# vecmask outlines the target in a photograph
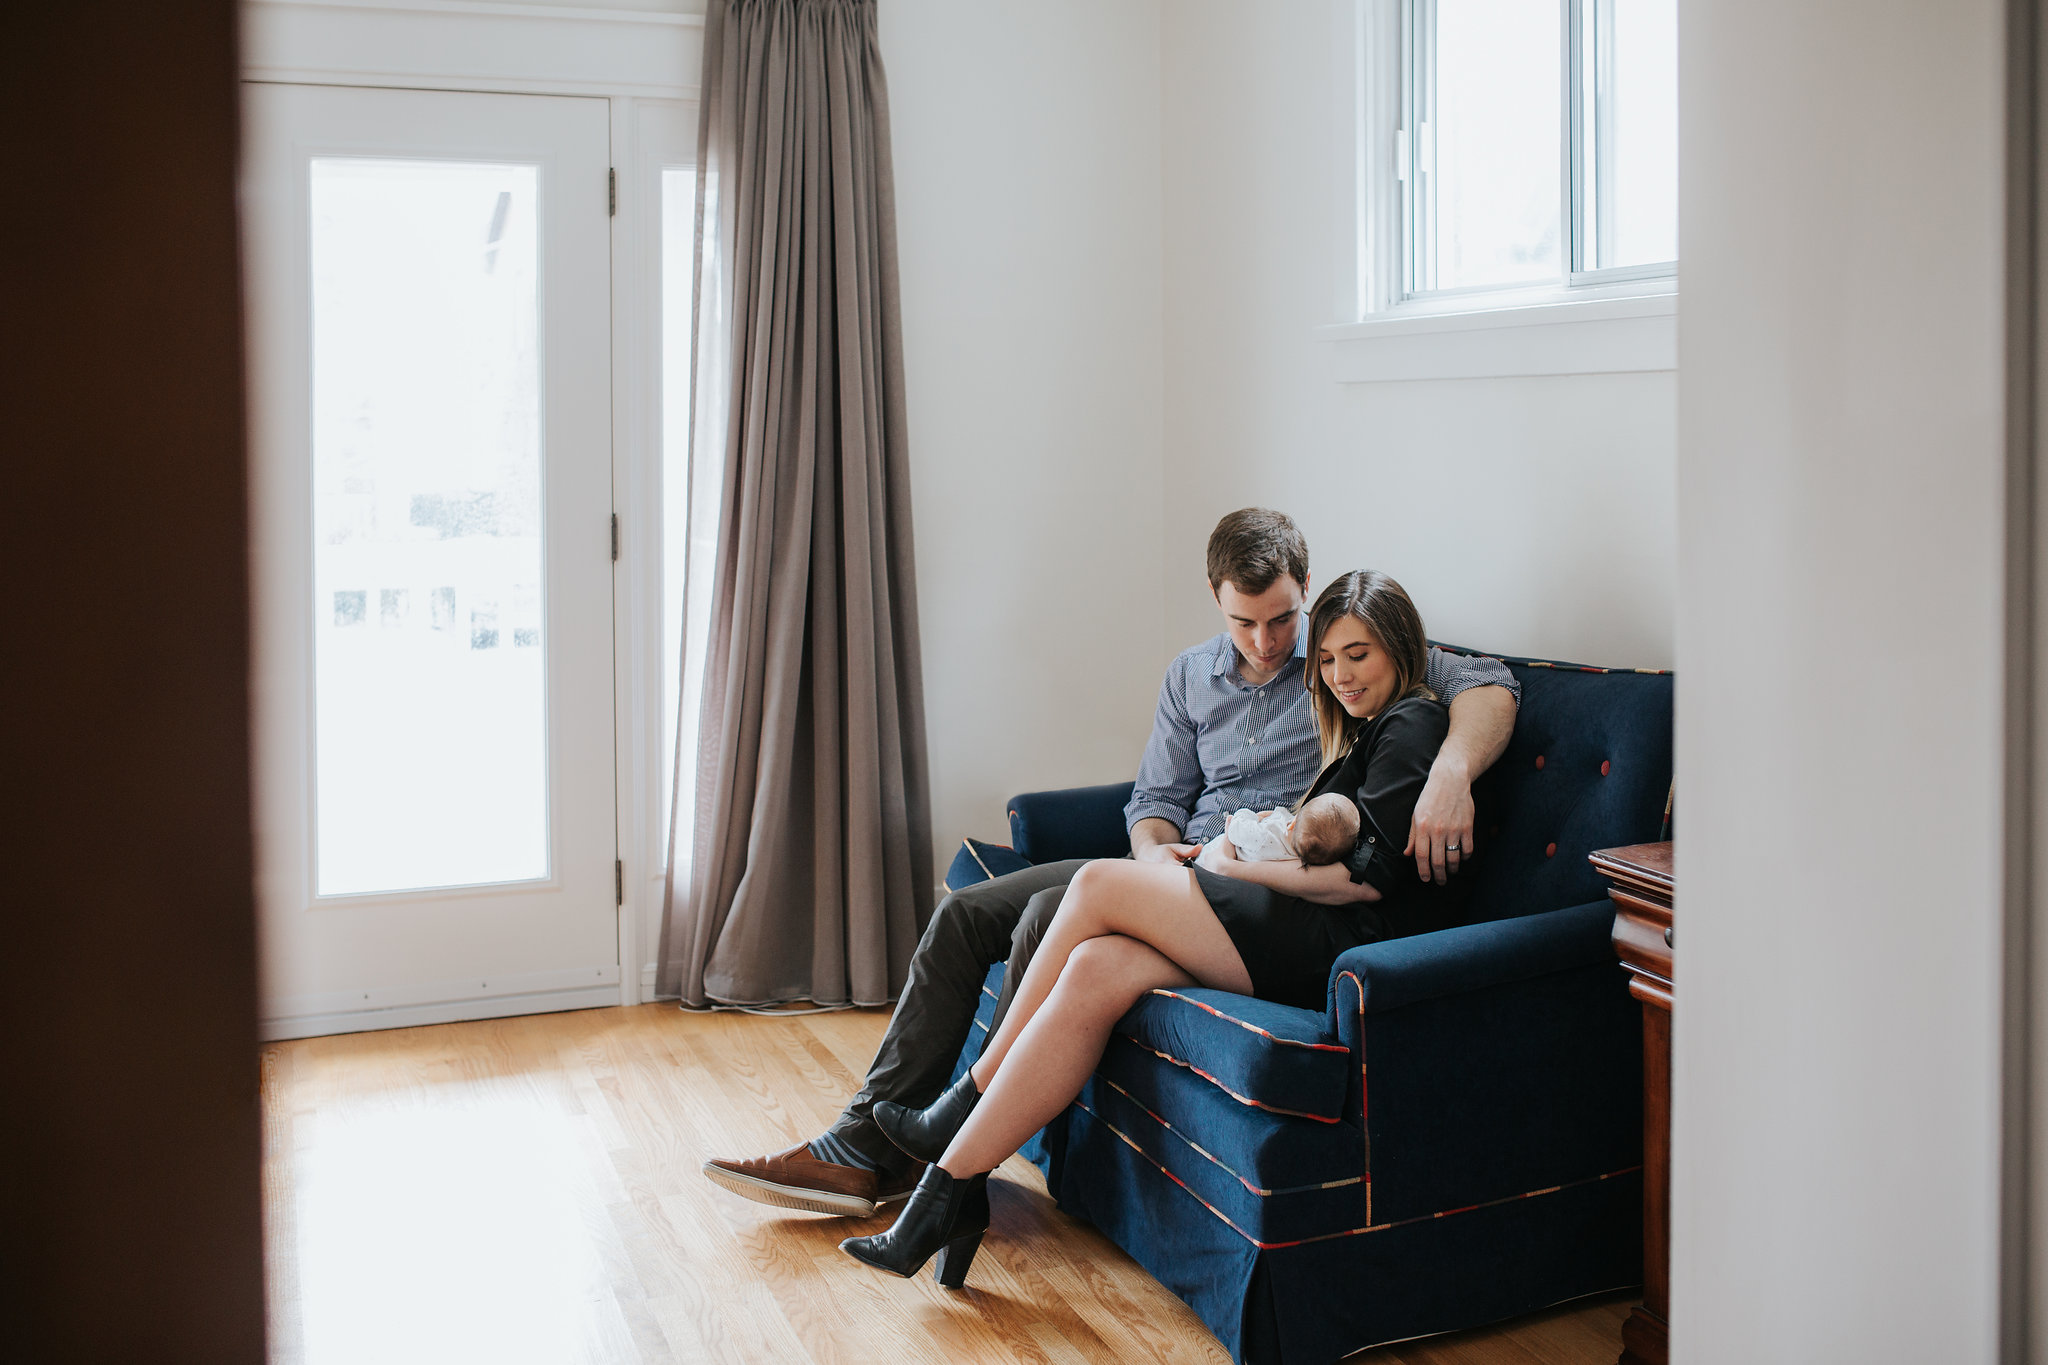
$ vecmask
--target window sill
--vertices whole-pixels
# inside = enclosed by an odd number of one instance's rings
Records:
[[[1314,335],[1331,346],[1332,376],[1339,383],[1656,371],[1676,369],[1676,290],[1667,278],[1654,291],[1594,297],[1566,297],[1562,291],[1493,297],[1493,306],[1475,307],[1472,298],[1440,300],[1432,304],[1405,304],[1364,321],[1317,328]]]

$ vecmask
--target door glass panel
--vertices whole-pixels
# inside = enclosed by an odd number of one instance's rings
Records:
[[[341,895],[547,878],[550,868],[546,708],[547,626],[543,585],[537,166],[319,157],[311,161],[316,857],[318,895]]]

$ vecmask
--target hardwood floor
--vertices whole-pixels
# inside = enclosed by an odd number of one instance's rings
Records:
[[[770,1209],[713,1187],[697,1169],[705,1155],[757,1155],[820,1132],[856,1087],[887,1019],[883,1011],[772,1018],[650,1005],[294,1041],[262,1049],[272,1359],[283,1365],[370,1362],[848,1362],[1227,1362],[1228,1356],[1191,1311],[1097,1233],[1054,1209],[1036,1169],[1014,1158],[991,1184],[998,1233],[983,1245],[966,1292],[879,1275],[837,1252],[839,1239],[885,1226],[891,1214],[862,1223]],[[1631,1300],[1619,1297],[1552,1311],[1497,1328],[1387,1347],[1351,1358],[1376,1365],[1609,1365]]]

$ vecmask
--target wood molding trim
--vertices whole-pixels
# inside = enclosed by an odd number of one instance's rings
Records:
[[[359,3],[354,0],[251,0],[243,16],[243,75],[249,80],[546,94],[684,99],[696,98],[702,56],[702,18],[675,14],[426,0],[409,3]]]

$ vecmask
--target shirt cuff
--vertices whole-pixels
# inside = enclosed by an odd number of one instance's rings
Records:
[[[1392,884],[1391,869],[1388,860],[1384,857],[1371,836],[1365,836],[1360,839],[1346,860],[1353,884],[1369,884],[1384,894]]]
[[[1191,814],[1188,810],[1168,800],[1157,798],[1134,798],[1125,808],[1127,835],[1142,819],[1157,818],[1166,820],[1184,833],[1189,825]]]
[[[1507,689],[1519,707],[1521,692],[1519,681],[1508,667],[1497,660],[1480,658],[1469,658],[1463,660],[1441,700],[1447,705],[1459,694],[1474,687],[1499,686]]]

